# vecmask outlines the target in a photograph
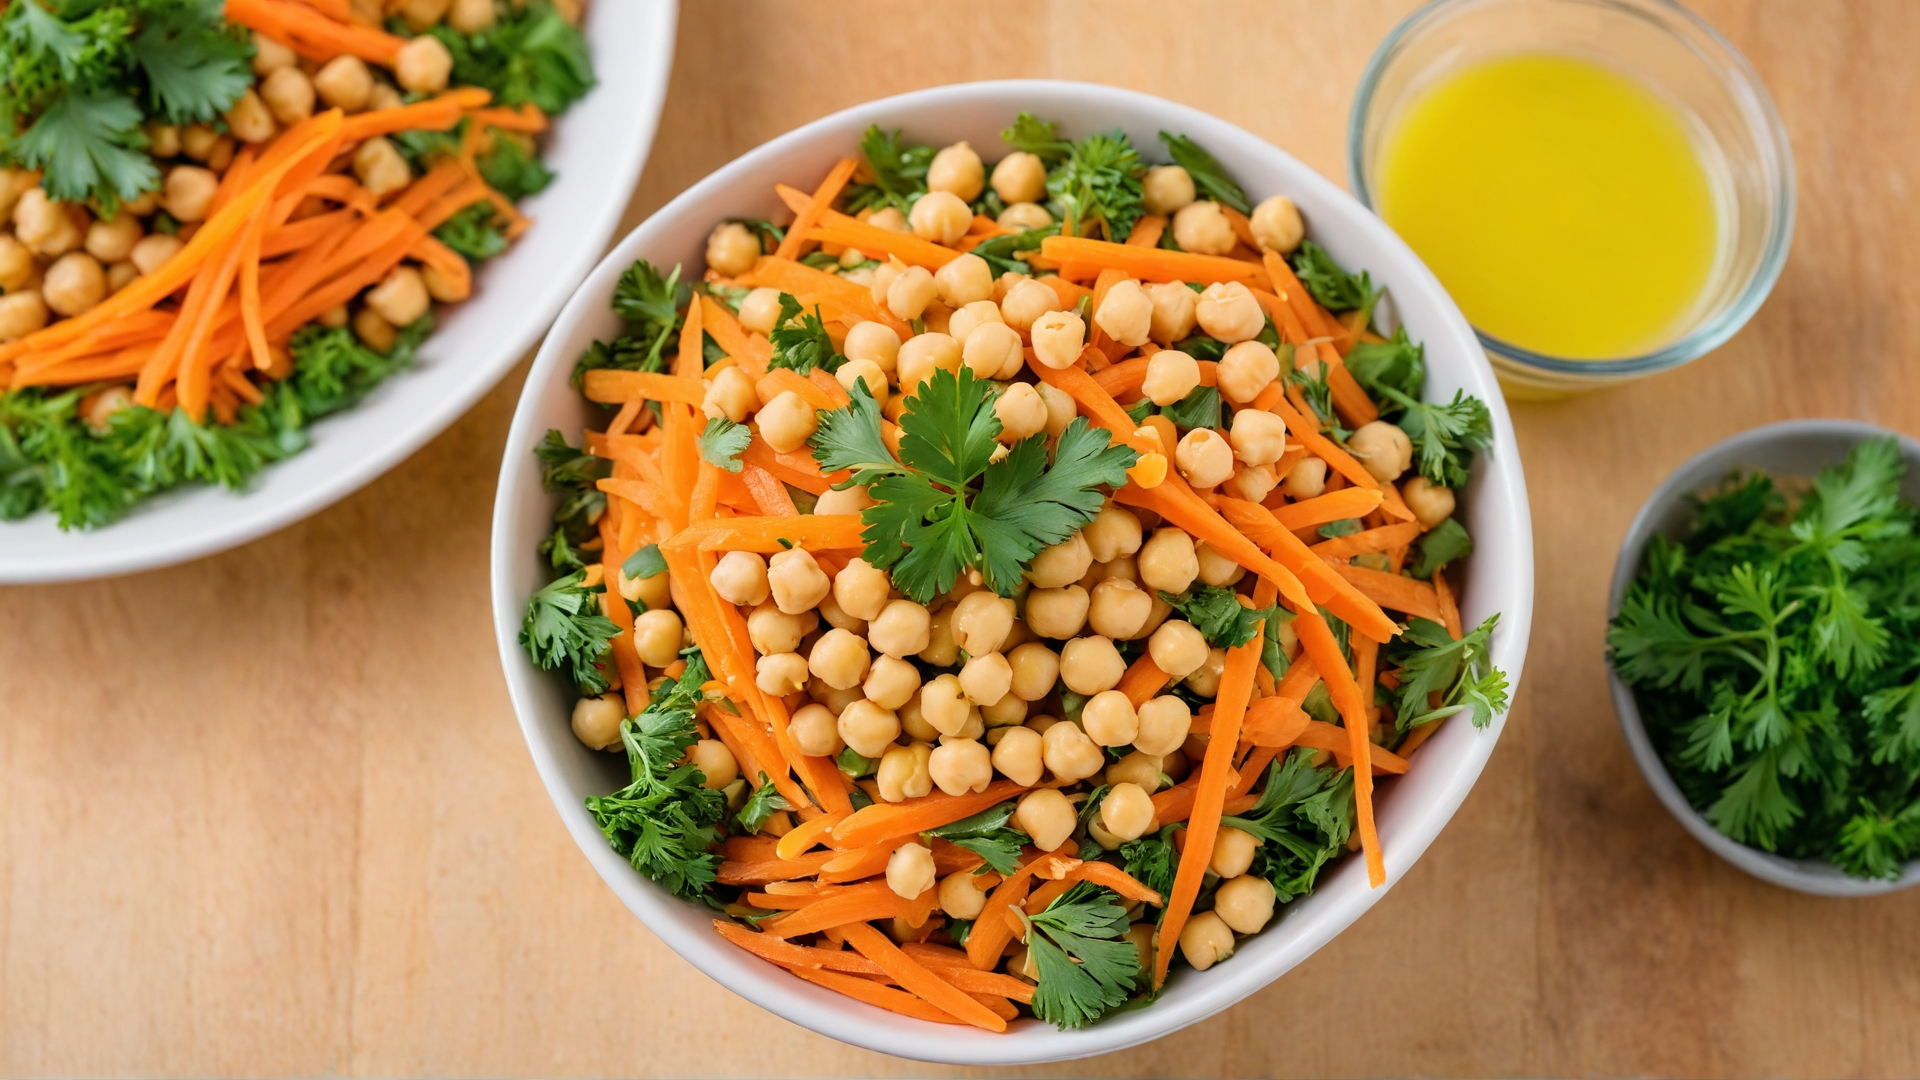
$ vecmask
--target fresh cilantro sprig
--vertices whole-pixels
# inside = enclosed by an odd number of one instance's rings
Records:
[[[615,289],[611,307],[626,321],[624,333],[611,343],[595,341],[575,366],[574,381],[577,387],[587,371],[602,368],[656,372],[665,371],[667,346],[676,341],[683,322],[682,312],[692,298],[691,283],[682,281],[680,265],[664,276],[649,262],[639,259],[623,273]]]
[[[586,804],[609,843],[642,874],[679,896],[713,902],[707,891],[714,882],[720,858],[710,850],[721,837],[727,802],[721,791],[705,787],[704,773],[685,759],[688,749],[701,738],[694,714],[704,699],[702,688],[710,676],[700,652],[691,649],[683,675],[659,688],[646,710],[621,724],[622,743],[630,761],[631,783],[611,795],[587,797]]]
[[[1022,252],[1038,252],[1047,237],[1060,234],[1058,225],[1040,229],[1002,235],[985,240],[974,247],[971,253],[987,262],[991,277],[997,279],[1007,273],[1031,273],[1031,266],[1017,257]]]
[[[1404,327],[1398,327],[1388,342],[1358,342],[1344,359],[1345,366],[1363,388],[1377,398],[1383,387],[1392,389],[1409,398],[1419,398],[1424,384],[1426,371],[1423,345],[1410,341]]]
[[[1047,188],[1057,218],[1063,221],[1062,235],[1098,235],[1113,242],[1123,242],[1144,212],[1143,178],[1147,169],[1124,131],[1096,133],[1076,141],[1059,137],[1057,125],[1022,112],[1001,136],[1012,149],[1034,153],[1049,169]]]
[[[575,571],[538,590],[529,600],[519,640],[537,666],[547,671],[564,671],[582,695],[603,693],[610,686],[599,665],[620,629],[599,611],[599,597],[605,586],[586,587],[584,583],[585,571]]]
[[[1356,275],[1347,273],[1323,247],[1311,240],[1304,240],[1294,257],[1294,268],[1302,283],[1317,302],[1330,311],[1337,313],[1357,310],[1363,313],[1362,326],[1371,323],[1372,312],[1385,291],[1374,286],[1366,270]]]
[[[702,459],[726,471],[737,474],[744,470],[740,456],[751,442],[752,433],[747,425],[732,422],[723,418],[710,418],[698,438],[698,449]]]
[[[855,213],[868,208],[892,207],[903,213],[909,212],[914,201],[927,190],[925,178],[935,152],[931,146],[902,147],[900,130],[886,131],[872,124],[860,141],[867,179],[846,186],[847,212]]]
[[[851,483],[867,485],[878,504],[863,511],[866,561],[892,573],[894,584],[907,596],[923,603],[951,589],[960,573],[978,568],[989,588],[1006,597],[1018,589],[1024,565],[1045,548],[1065,540],[1097,514],[1104,501],[1103,486],[1121,486],[1138,455],[1128,447],[1111,445],[1108,434],[1076,417],[1049,451],[1046,435],[1040,433],[1017,442],[1002,460],[993,461],[1001,426],[993,411],[995,389],[963,367],[959,372],[935,371],[908,400],[900,421],[899,459],[889,452],[880,434],[878,406],[858,383],[847,407],[823,412],[813,441],[814,455],[824,471],[853,470]]]
[[[562,496],[552,516],[561,540],[572,548],[577,548],[597,536],[597,525],[607,506],[607,495],[597,488],[597,481],[611,475],[611,462],[571,446],[559,431],[550,429],[533,451],[541,464],[542,487],[547,493]],[[553,555],[551,546],[543,546],[543,554]]]
[[[756,834],[775,812],[792,809],[792,805],[769,780],[763,770],[759,775],[759,785],[745,801],[741,809],[734,817],[734,822],[742,835]]]
[[[1383,383],[1374,391],[1402,410],[1396,421],[1413,443],[1416,469],[1430,482],[1451,488],[1461,487],[1468,482],[1474,454],[1491,446],[1493,436],[1490,410],[1482,400],[1458,389],[1450,402],[1438,404],[1424,402]]]
[[[1197,189],[1207,198],[1230,207],[1243,214],[1250,214],[1253,208],[1242,188],[1230,178],[1212,155],[1187,135],[1174,135],[1162,130],[1159,135],[1175,163],[1185,169],[1193,180]]]
[[[452,83],[482,87],[493,92],[498,103],[512,107],[530,103],[550,115],[558,115],[596,84],[583,32],[566,20],[549,0],[533,0],[503,8],[493,26],[468,36],[442,24],[427,31],[440,39],[453,56]]]
[[[779,298],[780,308],[775,328],[768,336],[775,352],[768,364],[768,368],[787,368],[803,375],[818,368],[833,374],[845,361],[845,357],[839,353],[826,329],[818,305],[810,312],[804,312],[799,302],[791,294],[782,293]]]
[[[1475,727],[1485,727],[1507,707],[1508,689],[1506,675],[1490,663],[1491,636],[1500,617],[1496,614],[1455,641],[1442,625],[1415,617],[1404,632],[1387,646],[1387,661],[1398,668],[1400,684],[1395,694],[1397,725],[1403,731],[1459,713],[1467,713]]]
[[[1410,569],[1413,576],[1422,580],[1430,580],[1435,572],[1449,563],[1471,554],[1474,545],[1468,531],[1453,517],[1449,517],[1420,537],[1416,558]]]
[[[1313,767],[1314,752],[1303,748],[1294,750],[1270,764],[1259,800],[1246,814],[1222,818],[1221,825],[1242,830],[1262,840],[1250,871],[1268,879],[1276,890],[1276,901],[1283,904],[1312,892],[1320,870],[1343,851],[1353,832],[1356,811],[1351,768]]]
[[[1164,826],[1158,833],[1147,835],[1122,844],[1120,853],[1125,871],[1148,888],[1158,893],[1164,898],[1170,894],[1176,877],[1180,854],[1173,844],[1173,834],[1182,827],[1178,824]]]
[[[1615,672],[1633,688],[1648,729],[1679,786],[1715,827],[1738,841],[1795,858],[1826,858],[1853,875],[1888,878],[1920,854],[1920,649],[1920,539],[1915,534],[1916,508],[1899,496],[1904,469],[1895,443],[1889,439],[1864,442],[1795,498],[1763,473],[1734,478],[1696,503],[1691,529],[1680,539],[1657,536],[1607,635]]]
[[[989,867],[1004,876],[1014,873],[1019,867],[1018,858],[1023,847],[1031,841],[1027,834],[1010,824],[1017,803],[1010,800],[978,814],[929,831],[927,835],[944,839],[981,856]]]
[[[1241,605],[1238,593],[1226,587],[1202,585],[1180,594],[1159,592],[1160,598],[1173,607],[1206,638],[1211,647],[1227,649],[1243,646],[1260,633],[1262,624],[1276,609],[1257,609]]]
[[[1083,1027],[1125,1003],[1142,978],[1138,952],[1123,936],[1129,926],[1125,907],[1111,890],[1081,881],[1034,916],[1019,915],[1028,927],[1027,942],[1030,957],[1038,973],[1032,1006],[1036,1017],[1063,1030]]]

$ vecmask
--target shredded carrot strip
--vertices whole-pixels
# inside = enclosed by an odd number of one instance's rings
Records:
[[[890,838],[922,832],[963,819],[1024,793],[1028,788],[1005,779],[993,782],[982,792],[953,796],[940,792],[896,803],[878,803],[857,811],[834,829],[834,842],[844,847],[862,847],[874,845]]]
[[[391,67],[404,43],[403,39],[369,28],[334,19],[310,7],[278,0],[227,0],[224,13],[230,21],[246,26],[291,47],[302,55],[322,63],[344,54]]]
[[[906,954],[884,935],[865,923],[846,926],[846,938],[859,952],[879,965],[905,989],[938,1008],[972,1025],[997,1032],[1006,1030],[1006,1021]]]
[[[1084,265],[1094,270],[1115,269],[1144,281],[1163,282],[1175,281],[1204,283],[1238,282],[1251,288],[1271,291],[1268,276],[1264,268],[1240,260],[1153,248],[1144,248],[1085,238],[1053,236],[1042,241],[1041,256],[1047,259]]]
[[[796,976],[874,1006],[906,1016],[938,1023],[963,1024],[961,1020],[914,995],[856,976],[802,967],[788,969]]]
[[[859,163],[856,159],[847,158],[839,160],[823,180],[806,209],[800,210],[775,253],[778,258],[789,260],[797,259],[803,252],[804,243],[809,238],[805,235],[831,206],[852,176]]]
[[[702,379],[646,372],[609,369],[596,369],[587,372],[582,383],[583,391],[589,400],[605,404],[616,404],[638,400],[672,401],[698,406],[704,401],[707,386]]]

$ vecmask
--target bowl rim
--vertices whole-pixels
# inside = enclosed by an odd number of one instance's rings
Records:
[[[1867,880],[1852,877],[1822,859],[1792,859],[1743,844],[1719,832],[1686,798],[1654,747],[1632,689],[1619,676],[1609,658],[1605,666],[1617,719],[1635,762],[1660,802],[1688,833],[1715,854],[1746,873],[1783,888],[1821,897],[1860,897],[1881,895],[1920,885],[1920,857],[1910,861],[1897,881]],[[1649,495],[1629,525],[1621,545],[1610,584],[1606,617],[1609,626],[1618,614],[1627,591],[1639,573],[1646,548],[1656,530],[1656,522],[1677,503],[1701,489],[1689,477],[1718,462],[1722,473],[1758,448],[1802,436],[1829,436],[1856,442],[1891,435],[1900,441],[1903,459],[1920,463],[1920,440],[1865,422],[1847,419],[1810,418],[1784,421],[1745,430],[1706,447],[1675,468]]]
[[[1767,147],[1773,152],[1778,178],[1773,198],[1779,209],[1765,239],[1761,258],[1737,296],[1718,314],[1672,342],[1641,355],[1608,360],[1567,359],[1531,350],[1473,328],[1483,347],[1521,368],[1600,381],[1621,381],[1676,368],[1704,356],[1736,334],[1761,307],[1782,272],[1790,251],[1797,210],[1797,180],[1794,156],[1784,123],[1766,86],[1744,55],[1705,19],[1675,0],[1578,0],[1586,6],[1610,7],[1647,19],[1649,8],[1694,29],[1709,47],[1719,51],[1716,76],[1742,106],[1750,125],[1765,133]],[[1361,77],[1348,118],[1346,150],[1349,181],[1355,197],[1370,210],[1378,210],[1363,167],[1366,118],[1383,75],[1401,48],[1457,8],[1503,2],[1507,0],[1430,0],[1403,19],[1375,49]],[[1671,34],[1671,25],[1660,23]]]
[[[1463,383],[1486,399],[1493,416],[1497,448],[1477,475],[1476,499],[1501,507],[1500,533],[1514,548],[1507,564],[1489,567],[1485,581],[1506,600],[1494,646],[1498,661],[1518,687],[1532,620],[1533,564],[1531,521],[1515,436],[1490,367],[1458,310],[1410,249],[1336,185],[1260,137],[1202,111],[1145,93],[1089,83],[1058,80],[999,80],[941,86],[870,101],[809,122],[742,155],[687,189],[616,245],[563,309],[527,380],[506,446],[493,525],[492,577],[496,634],[508,687],[530,754],[566,827],[609,887],[651,929],[687,906],[640,877],[605,842],[563,777],[558,748],[572,737],[544,731],[538,687],[551,677],[532,668],[516,641],[525,598],[515,591],[514,575],[532,556],[517,547],[518,489],[534,483],[526,452],[544,431],[540,404],[574,360],[567,341],[603,301],[621,272],[674,217],[737,183],[735,178],[806,149],[848,126],[907,124],[923,109],[984,104],[1012,115],[1023,108],[1098,106],[1108,117],[1149,117],[1170,127],[1176,124],[1217,150],[1227,144],[1262,157],[1279,183],[1351,207],[1353,227],[1393,255],[1395,287],[1430,300],[1439,315],[1427,338],[1460,357]],[[1072,1032],[1033,1024],[998,1035],[903,1019],[788,978],[773,982],[774,968],[711,935],[657,933],[663,942],[704,974],[776,1015],[851,1045],[908,1058],[953,1064],[1025,1065],[1113,1052],[1166,1035],[1236,1004],[1310,956],[1372,907],[1421,855],[1458,808],[1484,768],[1506,720],[1502,713],[1435,787],[1432,799],[1387,852],[1388,887],[1363,891],[1351,903],[1300,916],[1298,941],[1265,965],[1226,965],[1209,972],[1203,989]]]
[[[594,187],[612,192],[594,215],[570,226],[581,240],[543,275],[540,295],[514,300],[521,313],[510,333],[497,338],[479,367],[470,366],[471,355],[432,355],[432,363],[397,372],[354,407],[321,419],[307,429],[314,441],[354,439],[354,421],[399,387],[437,377],[434,394],[410,414],[397,435],[371,439],[379,444],[372,453],[348,455],[341,468],[301,478],[301,485],[264,493],[270,474],[294,469],[314,448],[272,465],[243,490],[227,491],[208,485],[177,488],[149,498],[124,518],[97,530],[60,533],[58,554],[8,552],[9,528],[34,528],[49,515],[43,510],[20,522],[0,523],[0,584],[48,584],[109,578],[163,568],[230,550],[300,522],[378,479],[445,431],[502,380],[543,337],[554,316],[598,260],[621,221],[657,134],[675,53],[678,0],[627,0],[589,8],[588,39],[598,81],[587,97],[620,94],[622,107],[612,114],[628,116],[617,139],[602,140],[594,162],[601,177]],[[240,504],[213,523],[142,537],[141,515],[196,500],[228,500]],[[618,19],[623,32],[617,47],[612,33],[596,33],[595,19]],[[555,119],[556,133],[570,133],[571,114]],[[637,73],[616,83],[607,74],[616,71]],[[627,40],[625,31],[645,26],[639,40]],[[438,331],[422,346],[431,354]],[[579,138],[598,137],[599,132],[581,131]],[[558,183],[535,199],[560,191]]]

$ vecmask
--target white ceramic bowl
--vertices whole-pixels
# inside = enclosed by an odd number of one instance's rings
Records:
[[[223,551],[275,531],[320,510],[381,475],[440,433],[497,383],[539,339],[560,307],[603,251],[624,212],[650,148],[664,101],[673,52],[677,9],[676,0],[604,0],[589,5],[586,30],[598,85],[554,123],[542,159],[558,176],[549,188],[522,204],[537,223],[504,254],[480,269],[471,301],[446,310],[414,369],[389,379],[359,405],[313,425],[311,446],[290,460],[268,467],[244,493],[198,486],[175,490],[137,507],[127,518],[96,531],[61,532],[45,511],[15,523],[0,523],[0,583],[42,583],[105,577],[160,567]]]
[[[1616,565],[1609,596],[1608,622],[1618,615],[1627,591],[1643,566],[1646,546],[1656,533],[1680,539],[1694,517],[1687,497],[1712,488],[1737,469],[1758,469],[1779,475],[1809,476],[1842,461],[1856,443],[1893,433],[1869,424],[1848,420],[1810,419],[1783,422],[1746,431],[1707,448],[1675,470],[1649,497],[1628,529]],[[1812,895],[1835,897],[1875,896],[1920,884],[1920,860],[1910,861],[1897,881],[1853,878],[1825,860],[1785,858],[1741,843],[1723,834],[1694,809],[1669,772],[1647,732],[1633,692],[1609,666],[1609,681],[1617,715],[1635,761],[1660,801],[1692,836],[1714,853],[1749,874],[1779,886]],[[1898,434],[1902,457],[1908,469],[1901,492],[1908,501],[1920,501],[1920,441]]]
[[[550,427],[577,439],[588,412],[567,377],[589,342],[619,332],[608,302],[619,274],[638,257],[663,266],[700,266],[705,235],[723,217],[781,215],[773,190],[776,180],[808,187],[852,149],[869,124],[905,128],[909,140],[937,145],[964,138],[981,148],[1000,147],[999,133],[1022,110],[1060,121],[1069,135],[1122,127],[1149,156],[1159,156],[1158,131],[1186,132],[1211,151],[1256,199],[1279,191],[1297,200],[1314,235],[1347,267],[1366,269],[1389,288],[1399,318],[1426,347],[1432,396],[1450,396],[1458,386],[1485,399],[1492,411],[1496,440],[1462,501],[1478,550],[1462,580],[1461,607],[1469,623],[1502,612],[1493,660],[1518,681],[1532,617],[1533,565],[1527,498],[1510,422],[1489,366],[1466,320],[1411,251],[1371,214],[1329,181],[1252,134],[1206,114],[1144,94],[1078,83],[1019,81],[950,86],[877,101],[819,120],[751,152],[691,188],[621,242],[564,310],[532,370],[509,437],[494,520],[493,587],[498,641],[512,697],[533,758],[564,822],[608,885],[668,946],[729,988],[795,1023],[850,1043],[899,1056],[969,1065],[1034,1063],[1113,1051],[1158,1037],[1219,1012],[1280,976],[1346,928],[1385,894],[1369,888],[1361,859],[1346,859],[1263,933],[1247,941],[1231,960],[1208,971],[1178,973],[1155,1005],[1119,1013],[1089,1029],[1065,1032],[1031,1021],[1000,1035],[898,1017],[803,982],[723,941],[711,930],[711,911],[673,898],[636,873],[602,838],[581,800],[624,784],[624,761],[585,749],[568,729],[571,696],[559,680],[534,668],[516,641],[527,596],[545,582],[534,547],[549,530],[553,500],[542,492],[531,449]],[[1492,751],[1501,727],[1485,731],[1451,722],[1422,748],[1410,775],[1383,784],[1378,820],[1390,883],[1404,875],[1463,801]]]

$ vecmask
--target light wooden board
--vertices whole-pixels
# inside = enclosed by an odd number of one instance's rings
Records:
[[[487,597],[487,530],[499,453],[521,372],[452,430],[378,483],[304,524],[218,559],[114,582],[0,591],[0,1070],[8,1074],[721,1075],[940,1075],[951,1071],[878,1057],[809,1035],[734,997],[681,961],[614,902],[561,829],[523,749],[496,664]],[[1851,902],[1809,900],[1750,881],[1696,847],[1657,805],[1631,765],[1606,698],[1602,662],[1604,585],[1624,526],[1646,493],[1680,460],[1727,433],[1788,416],[1854,416],[1920,432],[1913,211],[1920,6],[1715,0],[1697,6],[1754,61],[1777,97],[1799,157],[1800,215],[1794,253],[1772,301],[1733,343],[1684,371],[1604,395],[1514,409],[1535,506],[1539,597],[1528,679],[1497,755],[1458,817],[1417,868],[1355,928],[1272,987],[1218,1018],[1127,1054],[1035,1071],[1062,1075],[1913,1074],[1920,1071],[1920,895]],[[906,89],[983,78],[1049,76],[1125,84],[1204,108],[1258,132],[1341,180],[1347,103],[1370,51],[1410,2],[949,3],[686,0],[667,116],[628,223],[743,150],[830,110]]]

